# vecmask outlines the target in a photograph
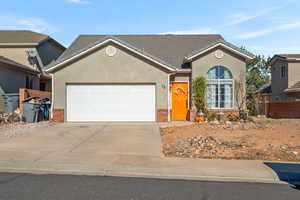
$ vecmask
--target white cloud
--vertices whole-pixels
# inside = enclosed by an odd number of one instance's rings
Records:
[[[282,5],[281,7],[277,7],[269,8],[262,10],[258,12],[249,14],[241,12],[237,13],[234,14],[229,17],[230,19],[230,21],[228,25],[237,25],[251,20],[265,15],[273,11],[279,10],[280,9],[284,7]]]
[[[286,7],[291,5],[293,3],[297,2],[297,0],[285,0],[284,2],[280,2],[282,3],[278,6],[277,6],[269,7],[271,6],[266,6],[266,8],[257,12],[254,12],[256,11],[250,13],[240,12],[234,14],[229,17],[230,21],[228,25],[236,25],[255,19],[261,17],[270,13],[274,11],[280,10]]]
[[[293,29],[300,28],[300,22],[294,22],[292,23],[288,23],[273,27],[264,29],[257,31],[247,33],[243,34],[240,35],[235,38],[242,39],[247,39],[260,37],[265,35],[280,31],[289,30]]]
[[[57,32],[57,28],[56,28],[45,21],[44,19],[36,17],[13,16],[1,16],[0,14],[0,29],[13,30],[30,30],[38,32],[43,32],[52,33]]]
[[[86,4],[90,2],[87,0],[67,0],[68,2],[80,4]]]
[[[159,33],[162,34],[175,34],[182,35],[197,34],[211,34],[216,33],[216,31],[209,27],[205,27],[197,29],[186,30],[182,30],[174,31]]]

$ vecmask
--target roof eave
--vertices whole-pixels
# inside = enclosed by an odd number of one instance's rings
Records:
[[[0,46],[35,46],[39,45],[39,43],[0,43]]]
[[[243,52],[236,50],[238,49],[233,48],[225,43],[220,41],[215,44],[201,50],[195,53],[185,57],[184,60],[185,62],[189,62],[193,60],[195,58],[215,48],[220,46],[236,53],[248,60],[254,59],[255,55],[249,55]]]
[[[276,60],[288,61],[286,62],[293,61],[300,61],[300,58],[285,57],[278,55],[274,55],[271,59],[267,64],[270,68],[271,65],[272,67],[273,65]]]
[[[190,73],[193,71],[190,69],[177,69],[176,72],[181,73]]]
[[[300,92],[300,88],[287,88],[289,89],[285,89],[284,92],[287,93],[296,93]]]
[[[15,63],[11,62],[7,60],[0,59],[0,62],[5,64],[14,66],[18,68],[20,70],[25,71],[29,73],[36,74],[40,74],[40,72],[36,70],[32,69],[31,69],[28,67]]]

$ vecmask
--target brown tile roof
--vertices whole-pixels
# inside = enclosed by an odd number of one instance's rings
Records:
[[[39,33],[27,30],[1,30],[0,33],[0,43],[39,43],[44,40],[48,38],[50,36]]]
[[[300,92],[300,81],[298,81],[298,82],[285,90],[285,92]]]
[[[193,52],[206,47],[215,42],[220,41],[225,41],[221,35],[112,35],[116,38],[155,57],[173,66],[180,67],[183,63],[183,58]],[[58,60],[63,60],[73,55],[90,46],[107,37],[107,35],[80,35],[63,54],[62,54]]]
[[[7,58],[3,56],[0,56],[0,63],[4,63],[6,64],[15,67],[12,69],[19,69],[27,71],[33,73],[39,73],[39,71],[31,68],[27,66],[21,64]]]

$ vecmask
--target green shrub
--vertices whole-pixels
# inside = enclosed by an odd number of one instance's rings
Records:
[[[206,93],[205,95],[207,85],[206,84],[206,79],[203,77],[197,77],[197,78],[193,80],[192,85],[193,99],[198,112],[201,111],[204,113],[206,113]]]

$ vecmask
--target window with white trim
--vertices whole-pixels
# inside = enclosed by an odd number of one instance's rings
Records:
[[[208,108],[233,108],[233,86],[234,84],[232,74],[226,67],[220,66],[216,66],[212,68],[207,72],[207,89],[206,93],[207,105]]]

